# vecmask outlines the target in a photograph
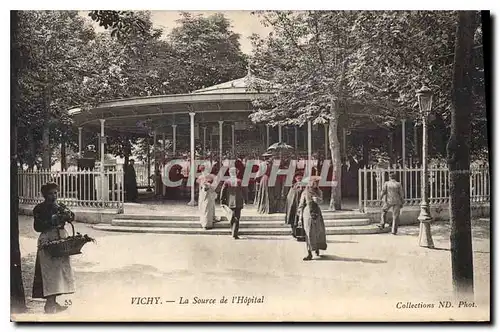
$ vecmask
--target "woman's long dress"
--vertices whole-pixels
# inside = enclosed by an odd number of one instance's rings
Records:
[[[267,174],[266,174],[261,177],[259,184],[259,188],[257,197],[256,201],[257,205],[257,212],[260,214],[269,214],[270,212],[270,192],[268,184],[269,178]]]
[[[296,231],[298,223],[298,207],[300,198],[303,190],[303,186],[297,183],[290,188],[287,197],[286,202],[285,213],[286,211],[285,219],[285,223],[291,226],[292,230],[292,236],[297,237]]]
[[[323,250],[327,250],[326,231],[324,221],[319,204],[307,197],[309,195],[318,197],[318,202],[321,201],[322,195],[319,189],[316,190],[309,188],[302,193],[299,204],[299,209],[303,210],[302,215],[303,226],[305,233],[306,243],[308,251]]]
[[[217,195],[214,188],[210,185],[200,185],[199,196],[200,223],[203,228],[208,229],[212,228],[215,220],[215,200]]]
[[[54,240],[67,237],[68,235],[64,229],[57,229],[52,226],[51,218],[57,211],[53,204],[41,203],[36,206],[33,211],[34,217],[34,226],[35,230],[41,233],[38,239],[38,248],[35,266],[35,270],[32,296],[35,298],[45,298],[49,296],[75,293],[75,288],[74,275],[69,256],[59,257],[52,257],[46,249],[40,249],[41,244]]]

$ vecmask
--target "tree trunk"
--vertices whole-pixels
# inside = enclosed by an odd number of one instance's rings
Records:
[[[61,148],[61,170],[66,170],[67,168],[67,164],[66,147],[66,141],[64,136],[62,137]]]
[[[50,130],[49,126],[48,121],[46,121],[43,126],[42,139],[42,149],[43,153],[42,158],[42,167],[45,171],[50,169],[50,152],[51,154],[50,147]]]
[[[10,290],[11,312],[23,312],[27,310],[26,306],[25,295],[22,276],[20,247],[19,240],[19,223],[18,208],[19,201],[17,183],[11,187],[11,202],[10,235]],[[17,179],[18,170],[17,165],[17,112],[19,96],[19,89],[17,77],[20,56],[17,43],[18,15],[18,11],[11,11],[11,30],[12,34],[11,57],[12,64],[11,81],[11,142],[11,173],[13,178]]]
[[[124,165],[128,165],[130,156],[131,154],[131,146],[129,138],[128,137],[125,139],[124,146]]]
[[[28,131],[29,148],[30,152],[29,155],[28,166],[30,170],[33,170],[36,162],[36,149],[34,140],[33,129],[30,127]]]
[[[472,50],[474,42],[475,21],[476,13],[471,11],[460,11],[458,15],[458,24],[456,32],[455,50],[453,70],[451,122],[451,133],[447,148],[450,177],[450,207],[452,276],[455,295],[461,298],[473,298],[473,260],[470,207],[470,148],[471,112],[473,107],[471,73],[473,69],[472,62]]]
[[[392,129],[389,129],[388,136],[387,134],[388,140],[388,152],[389,162],[391,166],[395,163],[394,160],[394,134]]]
[[[329,210],[341,210],[341,185],[342,181],[341,177],[342,175],[341,168],[342,170],[341,158],[340,145],[338,137],[338,126],[339,116],[338,103],[334,100],[332,100],[331,105],[331,117],[329,127],[329,142],[332,159],[333,175],[332,181],[336,182],[336,185],[332,186],[329,208]]]

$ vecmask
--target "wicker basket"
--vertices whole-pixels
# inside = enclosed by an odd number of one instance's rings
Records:
[[[84,245],[88,242],[95,241],[86,235],[75,235],[74,225],[70,222],[68,222],[72,228],[72,236],[62,239],[57,240],[50,242],[42,247],[49,252],[52,257],[61,257],[74,255],[81,254],[81,250]]]

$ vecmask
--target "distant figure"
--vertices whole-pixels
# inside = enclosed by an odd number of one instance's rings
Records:
[[[385,226],[386,220],[386,216],[389,209],[392,208],[393,219],[392,226],[392,234],[396,234],[399,222],[400,210],[404,203],[404,192],[401,184],[396,179],[396,174],[391,172],[390,176],[390,180],[384,183],[382,189],[382,194],[381,192],[383,202],[381,218],[381,223],[378,225],[382,230]]]
[[[215,190],[217,186],[217,183],[214,184],[214,175],[209,174],[205,176],[202,175],[198,180],[199,186],[199,197],[198,202],[200,213],[200,223],[203,228],[207,229],[211,229],[215,221],[215,202],[217,194]]]
[[[133,160],[135,159],[130,159],[128,164],[125,169],[124,176],[126,196],[126,201],[129,202],[137,202],[138,196],[138,191],[137,187],[136,174],[134,166],[135,161]]]
[[[303,260],[307,261],[312,259],[312,252],[313,250],[317,256],[321,255],[319,250],[327,250],[326,234],[326,230],[321,210],[320,204],[322,201],[322,193],[319,187],[320,176],[312,176],[308,179],[303,181],[307,183],[306,189],[302,192],[298,208],[301,222],[302,221],[305,234],[306,243],[308,254]]]
[[[241,218],[241,210],[247,202],[248,197],[247,194],[247,188],[242,186],[241,180],[237,178],[237,170],[234,166],[229,169],[230,179],[225,181],[222,187],[220,195],[220,202],[223,208],[226,212],[231,225],[232,237],[235,239],[239,239],[238,235],[240,216]]]
[[[296,229],[299,224],[298,215],[299,217],[298,208],[300,198],[305,186],[303,182],[302,183],[303,176],[300,172],[295,175],[295,182],[289,190],[287,197],[286,204],[286,208],[285,223],[291,226],[292,232],[293,237],[300,241],[304,239],[303,228]]]

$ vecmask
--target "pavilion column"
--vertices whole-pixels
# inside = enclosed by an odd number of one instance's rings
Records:
[[[307,131],[307,135],[308,155],[308,160],[306,172],[307,176],[313,175],[312,174],[312,125],[311,121],[308,121],[307,126],[308,124]]]
[[[207,128],[205,125],[203,128],[203,149],[202,152],[204,157],[206,154],[206,132]]]
[[[100,169],[101,187],[100,194],[101,192],[101,202],[104,202],[105,198],[105,192],[104,194],[105,185],[106,181],[104,175],[105,175],[104,171],[105,149],[105,126],[104,128],[105,119],[100,119],[101,128],[100,139],[99,138],[100,145],[100,153],[101,165]]]
[[[298,146],[298,130],[297,126],[294,126],[294,133],[295,135],[294,140],[295,150],[297,150]]]
[[[266,144],[267,142],[266,149],[270,146],[270,134],[269,130],[270,132],[269,124],[266,124]]]
[[[189,113],[190,117],[190,174],[189,178],[191,181],[191,199],[189,203],[187,204],[190,206],[194,206],[196,205],[195,196],[195,175],[196,171],[195,166],[195,126],[194,119],[195,115],[194,111]]]
[[[402,135],[401,133],[402,139],[402,160],[401,158],[402,163],[402,167],[405,168],[406,166],[406,124],[405,126],[406,121],[404,118],[402,121],[401,119],[402,125]]]
[[[82,127],[78,127],[78,154],[81,159],[82,157],[82,132],[83,128]]]
[[[158,168],[157,161],[157,148],[156,150],[157,142],[157,134],[155,129],[153,132],[153,154],[155,169],[155,175]]]
[[[165,133],[162,133],[162,151],[165,152],[166,142],[166,140]]]
[[[105,156],[104,145],[105,125],[104,127],[105,119],[100,119],[101,130],[99,142],[100,142],[100,151],[101,169],[102,174],[104,171],[104,160]]]
[[[148,181],[148,185],[147,192],[151,192],[152,191],[151,186],[151,148],[149,143],[150,141],[148,135],[147,154],[147,169]]]
[[[329,126],[328,123],[325,123],[324,126],[324,157],[327,158],[328,158],[328,130]]]
[[[234,159],[235,157],[235,124],[233,124],[235,123],[231,124],[232,134],[232,155]]]
[[[173,124],[172,127],[173,131],[173,135],[172,140],[173,138],[172,146],[174,158],[175,158],[176,152],[176,129],[177,125],[175,124]]]
[[[219,164],[219,168],[222,167],[222,163],[223,153],[222,148],[223,150],[223,143],[222,138],[223,140],[223,120],[220,120],[218,121],[219,125]]]
[[[282,126],[280,125],[278,125],[278,142],[281,143],[282,141]]]

